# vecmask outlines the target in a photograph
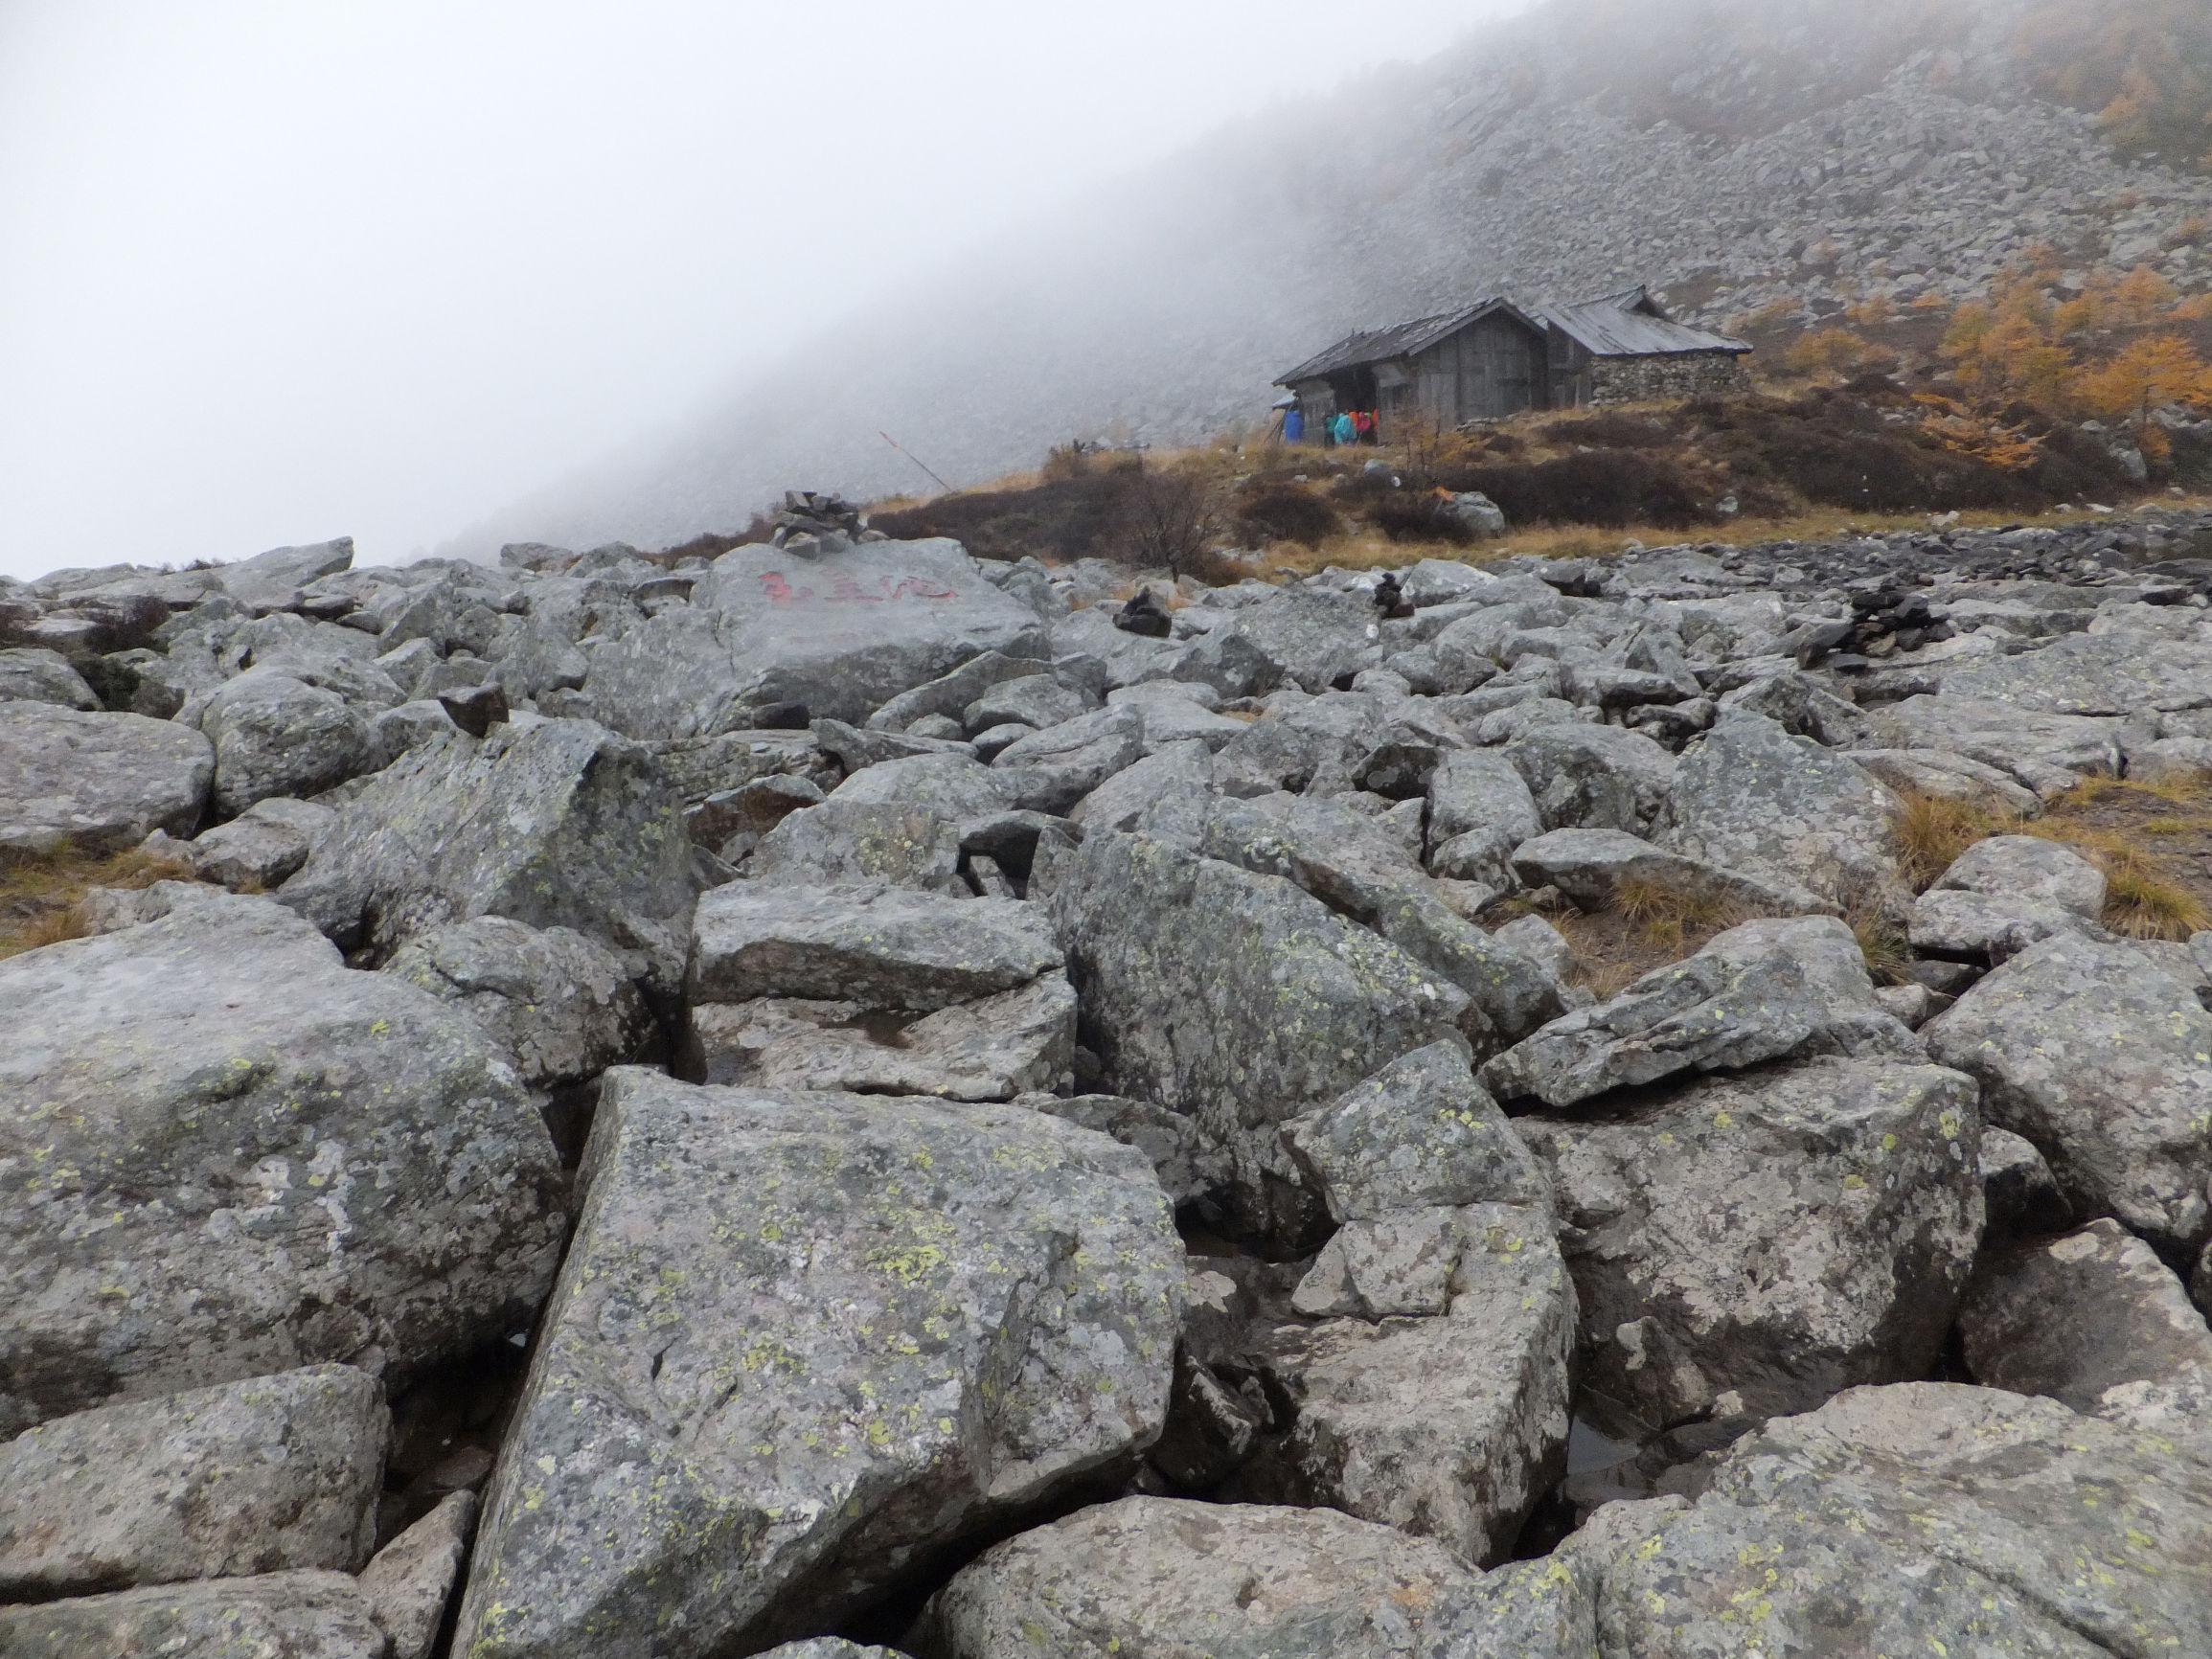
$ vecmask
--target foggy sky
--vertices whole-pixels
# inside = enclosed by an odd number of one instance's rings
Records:
[[[1515,0],[1134,0],[1080,9],[1021,0],[0,0],[0,572],[29,577],[62,565],[240,557],[273,545],[353,534],[366,560],[413,557],[475,516],[681,416],[878,295],[1038,209],[1165,156],[1219,125],[1380,63],[1424,57]]]

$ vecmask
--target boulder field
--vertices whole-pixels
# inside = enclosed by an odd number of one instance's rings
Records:
[[[1168,633],[1116,628],[1120,571],[999,562],[845,526],[699,559],[517,545],[497,564],[358,565],[343,540],[185,573],[120,566],[0,584],[0,874],[107,879],[0,954],[0,1656],[331,1659],[2165,1659],[2212,1652],[2212,941],[2118,926],[2116,866],[2034,831],[2092,779],[2187,788],[2212,766],[2212,523],[2174,512],[2092,528],[1409,566],[1386,606],[1370,573],[1158,587]],[[1930,806],[1979,828],[1928,867]]]

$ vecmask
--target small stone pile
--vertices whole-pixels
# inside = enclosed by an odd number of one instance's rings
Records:
[[[805,490],[786,491],[783,506],[773,516],[772,545],[800,557],[814,557],[841,550],[871,535],[863,512],[840,496]]]

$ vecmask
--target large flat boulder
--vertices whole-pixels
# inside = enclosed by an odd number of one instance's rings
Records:
[[[314,1363],[381,1356],[396,1379],[528,1326],[551,1278],[562,1240],[564,1183],[537,1111],[495,1046],[467,1019],[400,979],[347,970],[334,948],[308,924],[272,901],[187,889],[194,901],[142,924],[0,961],[0,997],[11,1034],[0,1049],[0,1426],[12,1430],[67,1412]]]
[[[749,725],[751,709],[778,701],[801,702],[814,716],[857,722],[896,696],[933,681],[983,653],[1039,660],[1048,654],[1047,626],[1032,609],[992,586],[955,541],[868,542],[810,559],[760,544],[723,554],[693,589],[690,605],[669,610],[595,652],[585,689],[607,723],[635,738],[699,737]]]
[[[1921,1376],[1936,1357],[1972,1267],[1983,1222],[1974,1091],[1971,1079],[1940,1068],[1881,1060],[1819,1059],[1737,1078],[1704,1079],[1638,1100],[1603,1119],[1541,1116],[1516,1120],[1516,1128],[1555,1167],[1562,1242],[1580,1298],[1589,1384],[1661,1426],[1709,1412],[1764,1414],[1810,1408],[1849,1385]]]
[[[1948,672],[1943,679],[1944,696],[1997,702],[2035,715],[2131,717],[2154,711],[2168,713],[2212,708],[2212,645],[2136,632],[2092,633],[2071,633],[2035,650],[1989,658]]]
[[[215,751],[206,738],[190,727],[135,715],[83,712],[48,701],[0,701],[0,854],[52,852],[65,846],[95,854],[135,845],[156,829],[180,837],[194,832],[207,805],[215,771]]]
[[[1503,1101],[1533,1099],[1559,1108],[1684,1073],[1735,1071],[1793,1056],[1835,1054],[1925,1057],[1909,1030],[1880,1008],[1858,943],[1843,922],[1824,916],[1754,921],[1724,931],[1685,960],[1644,975],[1613,998],[1564,1014],[1483,1066],[1482,1081]]]
[[[640,1070],[610,1073],[585,1164],[590,1192],[491,1489],[460,1624],[459,1648],[482,1659],[650,1650],[671,1659],[741,1651],[831,1629],[983,1527],[1006,1524],[1074,1481],[1149,1445],[1164,1420],[1184,1266],[1164,1195],[1143,1154],[1074,1125],[1016,1106],[953,1105],[903,1098],[693,1088]]]
[[[356,1571],[369,1559],[389,1428],[381,1389],[373,1377],[349,1366],[321,1366],[95,1409],[47,1421],[0,1445],[0,1601],[53,1598],[134,1585],[312,1568]]]
[[[1706,1479],[1702,1497],[1595,1556],[1605,1650],[1648,1659],[1711,1659],[1715,1655],[1950,1655],[1954,1659],[2132,1659],[2212,1650],[2212,1599],[2204,1593],[2204,1564],[2212,1556],[2212,1467],[2164,1435],[2079,1416],[2054,1401],[1957,1385],[1913,1383],[1852,1390],[1812,1415],[1771,1421],[1736,1443]]]
[[[1922,1032],[1936,1060],[1975,1077],[1988,1121],[2023,1136],[2043,1153],[2068,1200],[2083,1216],[2111,1216],[2153,1241],[2179,1249],[2201,1245],[2212,1232],[2206,1184],[2212,1180],[2212,1019],[2189,982],[2133,944],[2066,936],[2047,939],[2012,957]]]
[[[1442,1545],[1327,1511],[1138,1497],[1100,1506],[999,1544],[959,1574],[927,1606],[914,1642],[923,1659],[1000,1659],[1010,1654],[1115,1655],[1117,1659],[1435,1659],[1477,1591],[1478,1577]]]
[[[502,916],[540,928],[568,927],[618,948],[643,951],[657,977],[671,988],[680,975],[695,894],[691,847],[681,807],[650,754],[590,722],[565,719],[500,726],[481,741],[454,730],[406,753],[345,804],[337,826],[316,845],[306,867],[284,885],[279,898],[344,944],[365,944],[384,957],[418,933],[480,916]]]
[[[1242,1225],[1293,1235],[1310,1233],[1323,1221],[1320,1201],[1278,1141],[1279,1125],[1330,1102],[1389,1061],[1455,1031],[1467,1005],[1466,993],[1386,941],[1337,915],[1288,879],[1250,872],[1142,835],[1092,834],[1059,872],[1051,906],[1079,995],[1084,1041],[1100,1058],[1107,1087],[1189,1114],[1228,1150],[1234,1163]]]
[[[91,1655],[184,1659],[389,1659],[389,1638],[375,1620],[372,1603],[353,1579],[342,1573],[306,1570],[148,1587],[41,1603],[0,1607],[0,1651],[12,1659],[87,1659]]]

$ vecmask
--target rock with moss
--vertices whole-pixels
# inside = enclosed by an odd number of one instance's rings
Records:
[[[2108,1218],[2057,1239],[2030,1241],[1985,1255],[1960,1311],[1959,1326],[1971,1375],[1988,1386],[2052,1397],[2079,1411],[2094,1413],[2107,1390],[2135,1381],[2173,1387],[2212,1385],[2212,1332],[2182,1282],[2146,1244]]]
[[[1988,1121],[2022,1135],[2043,1154],[2068,1201],[2084,1216],[2110,1215],[2155,1243],[2180,1250],[2201,1245],[2212,1233],[2206,1183],[2212,1180],[2212,1019],[2192,986],[2129,943],[2056,936],[2027,948],[1981,980],[1922,1032],[1934,1057],[1977,1079]]]
[[[1922,1375],[1937,1356],[1973,1261],[1985,1216],[1977,1163],[1980,1126],[1973,1080],[1953,1071],[1892,1060],[1823,1058],[1734,1078],[1703,1079],[1635,1099],[1599,1120],[1553,1114],[1516,1120],[1516,1127],[1554,1168],[1562,1243],[1579,1292],[1589,1385],[1660,1425],[1707,1415],[1763,1414],[1809,1408],[1851,1385]]]
[[[680,976],[696,889],[682,808],[650,754],[590,722],[565,719],[506,724],[480,740],[454,730],[408,752],[344,804],[338,825],[281,891],[281,899],[340,942],[388,955],[413,935],[476,916],[503,916],[537,928],[569,927],[616,948],[645,952],[658,983],[672,989]]]
[[[2054,1401],[1957,1385],[1911,1383],[1849,1391],[1812,1415],[1774,1420],[1738,1441],[1709,1475],[1694,1506],[1666,1516],[1639,1542],[1597,1555],[1604,1649],[1653,1659],[1702,1659],[1715,1654],[1950,1654],[1956,1659],[2088,1659],[2212,1651],[2212,1599],[2204,1594],[2202,1562],[2212,1556],[2212,1467],[2157,1433],[2082,1417]]]
[[[640,1070],[610,1073],[584,1165],[590,1192],[498,1469],[461,1618],[461,1649],[475,1655],[595,1655],[649,1643],[669,1659],[743,1650],[832,1628],[981,1530],[1008,1524],[1090,1474],[1106,1475],[1160,1433],[1172,1370],[1184,1260],[1164,1195],[1144,1155],[1088,1130],[1018,1106],[953,1105],[910,1098],[693,1088]]]
[[[136,845],[154,830],[188,837],[207,808],[215,769],[215,750],[203,734],[180,724],[129,714],[83,712],[46,701],[0,701],[0,856],[34,856],[70,851],[102,854]]]
[[[353,1367],[320,1366],[86,1411],[50,1420],[0,1444],[0,1601],[46,1599],[138,1585],[314,1568],[354,1572],[368,1559],[390,1425],[376,1380]]]
[[[1454,1038],[1428,1045],[1390,1062],[1326,1107],[1286,1123],[1282,1132],[1288,1148],[1320,1192],[1332,1218],[1339,1223],[1376,1218],[1398,1211],[1484,1203],[1542,1204],[1549,1202],[1549,1174],[1518,1138],[1493,1098],[1473,1075],[1464,1042]]]
[[[1502,1099],[1562,1107],[1686,1073],[1736,1071],[1794,1056],[1840,1055],[1924,1058],[1925,1051],[1909,1030],[1879,1007],[1855,937],[1841,921],[1823,917],[1748,922],[1723,932],[1688,959],[1644,975],[1612,999],[1567,1013],[1483,1066],[1482,1080]]]
[[[1857,763],[1756,714],[1730,713],[1686,749],[1674,778],[1663,823],[1654,838],[1676,852],[1779,884],[1803,885],[1833,903],[1903,921],[1911,902],[1899,870],[1895,824],[1902,806],[1889,790]]]
[[[1290,881],[1251,872],[1149,837],[1101,832],[1065,856],[1051,902],[1081,1002],[1083,1040],[1099,1057],[1106,1087],[1190,1114],[1227,1151],[1236,1172],[1232,1201],[1241,1226],[1307,1239],[1325,1223],[1322,1203],[1277,1139],[1281,1124],[1329,1102],[1388,1062],[1456,1030],[1468,1003],[1464,991],[1399,948],[1333,911]]]
[[[0,1426],[12,1430],[66,1412],[329,1360],[380,1360],[396,1381],[528,1326],[556,1267],[564,1229],[564,1180],[531,1099],[493,1043],[467,1018],[396,977],[351,971],[315,929],[272,901],[202,891],[154,920],[0,961],[0,1005],[9,1009],[11,1036],[0,1048],[0,1093],[22,1106],[0,1123]]]
[[[461,1010],[498,1043],[528,1085],[545,1090],[584,1081],[638,1051],[654,1034],[653,1017],[636,983],[645,964],[568,927],[536,928],[505,917],[482,916],[420,934],[401,946],[382,967]]]

